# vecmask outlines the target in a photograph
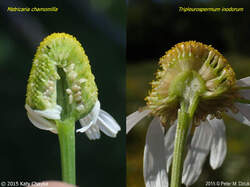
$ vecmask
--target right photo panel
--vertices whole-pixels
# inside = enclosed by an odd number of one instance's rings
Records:
[[[126,141],[127,187],[171,187],[190,186],[194,187],[207,186],[250,186],[250,167],[249,163],[250,153],[249,137],[250,133],[250,18],[249,10],[250,6],[249,2],[244,0],[191,0],[187,1],[165,0],[128,0],[127,20],[126,108],[127,112],[126,125],[127,137]]]

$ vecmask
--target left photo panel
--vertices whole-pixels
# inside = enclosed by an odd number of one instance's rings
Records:
[[[0,1],[0,80],[1,84],[0,93],[2,101],[0,125],[1,132],[0,141],[1,146],[0,163],[1,167],[0,176],[0,186],[72,186],[113,187],[125,187],[126,183],[125,115],[125,77],[126,49],[126,1],[122,0],[48,1],[20,1]]]

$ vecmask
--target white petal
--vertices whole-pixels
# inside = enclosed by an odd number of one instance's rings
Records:
[[[101,131],[105,133],[107,135],[111,137],[116,137],[117,134],[121,129],[117,122],[116,121],[113,117],[103,110],[100,110],[100,111],[97,122],[96,123],[99,127]]]
[[[100,131],[98,125],[94,124],[88,129],[87,130],[86,132],[85,132],[87,136],[90,140],[94,140],[99,139],[101,135],[100,136]]]
[[[237,85],[243,87],[250,87],[250,77],[246,77],[246,78],[241,79],[237,81]],[[239,91],[240,95],[244,97],[246,99],[250,100],[250,89],[242,89],[240,90]]]
[[[93,132],[95,139],[99,139],[101,136],[100,130],[98,126],[98,124],[97,126],[96,124],[91,127],[91,128]]]
[[[243,89],[239,90],[240,95],[245,99],[250,100],[250,89]]]
[[[137,111],[127,116],[126,121],[126,133],[127,133],[141,120],[148,115],[151,111],[149,110],[142,110],[144,111],[139,112],[141,111]]]
[[[207,121],[200,123],[199,127],[196,127],[192,140],[191,145],[189,148],[188,153],[184,162],[183,173],[182,179],[182,183],[186,185],[187,186],[189,186],[196,182],[201,173],[203,164],[209,152],[211,146],[211,142],[213,133],[211,126],[209,125]]]
[[[44,110],[32,110],[39,115],[48,119],[52,119],[56,120],[61,119],[61,116],[60,116],[62,108],[60,107],[62,106],[57,105],[53,108],[51,108]]]
[[[81,118],[80,121],[79,119],[80,123],[82,126],[82,128],[76,130],[76,132],[78,132],[82,133],[87,131],[93,124],[92,122],[89,123],[85,125],[82,124],[86,124],[82,122],[81,123]]]
[[[250,122],[250,104],[235,103],[235,105],[239,110],[241,114],[243,114]]]
[[[237,85],[243,87],[249,87],[250,85],[250,77],[245,77],[245,78],[238,80],[237,81]]]
[[[175,125],[174,123],[168,130],[166,135],[165,136],[164,142],[165,150],[165,156],[167,164],[167,174],[169,171],[169,169],[172,161],[174,148],[174,143],[176,131],[177,123],[176,125],[177,121],[176,119]]]
[[[96,123],[100,110],[100,102],[97,100],[94,107],[93,108],[89,114],[88,114],[83,118],[79,120],[82,127],[82,128],[76,130],[76,132],[80,132],[82,133],[89,129],[91,126],[92,125]]]
[[[85,133],[89,140],[94,140],[94,138],[91,131],[86,131]]]
[[[233,113],[229,110],[225,113],[230,116],[236,120],[240,122],[249,126],[250,126],[250,122],[245,116],[240,113],[242,112],[234,113]]]
[[[222,164],[225,158],[227,152],[227,148],[225,130],[225,126],[223,120],[218,119],[214,118],[214,119],[208,121],[210,124],[213,130],[213,137],[211,146],[210,159],[210,164],[213,169],[215,169],[219,168]]]
[[[38,128],[43,130],[47,130],[53,132],[53,133],[57,133],[57,129],[55,124],[47,120],[36,113],[34,111],[27,103],[25,106],[26,111],[27,109],[27,114],[29,119],[34,126]]]
[[[36,127],[43,130],[47,130],[52,131],[53,129],[49,124],[45,123],[44,122],[42,126],[38,121],[40,121],[35,118],[29,113],[27,113],[27,115],[32,124]]]
[[[61,112],[62,111],[62,107],[61,106],[56,104],[55,108],[59,111]]]
[[[166,171],[166,161],[164,145],[164,134],[160,122],[158,118],[154,118],[149,127],[147,133],[146,138],[146,142],[144,152],[144,178],[146,186],[147,187],[167,187],[168,185],[168,179]]]

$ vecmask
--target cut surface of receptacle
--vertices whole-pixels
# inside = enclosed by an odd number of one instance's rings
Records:
[[[90,67],[88,58],[85,53],[80,43],[72,36],[64,33],[54,33],[46,38],[41,43],[34,58],[30,75],[28,82],[27,91],[26,104],[28,105],[39,114],[48,119],[52,120],[63,120],[67,118],[71,118],[77,120],[88,114],[94,106],[97,99],[97,89],[92,72]]]

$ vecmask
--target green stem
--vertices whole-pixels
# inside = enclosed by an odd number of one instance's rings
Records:
[[[199,101],[199,97],[197,96],[193,96],[188,102],[184,100],[182,100],[180,109],[178,112],[178,121],[175,139],[175,145],[174,150],[173,161],[171,179],[171,187],[177,187],[181,186],[182,173],[184,156],[184,151],[186,143],[187,137],[188,132],[190,128],[190,123],[192,122],[193,116],[197,107]]]
[[[57,121],[58,133],[60,146],[61,156],[62,174],[62,178],[64,182],[75,185],[76,182],[75,177],[75,121],[73,120],[68,119],[64,121]]]

